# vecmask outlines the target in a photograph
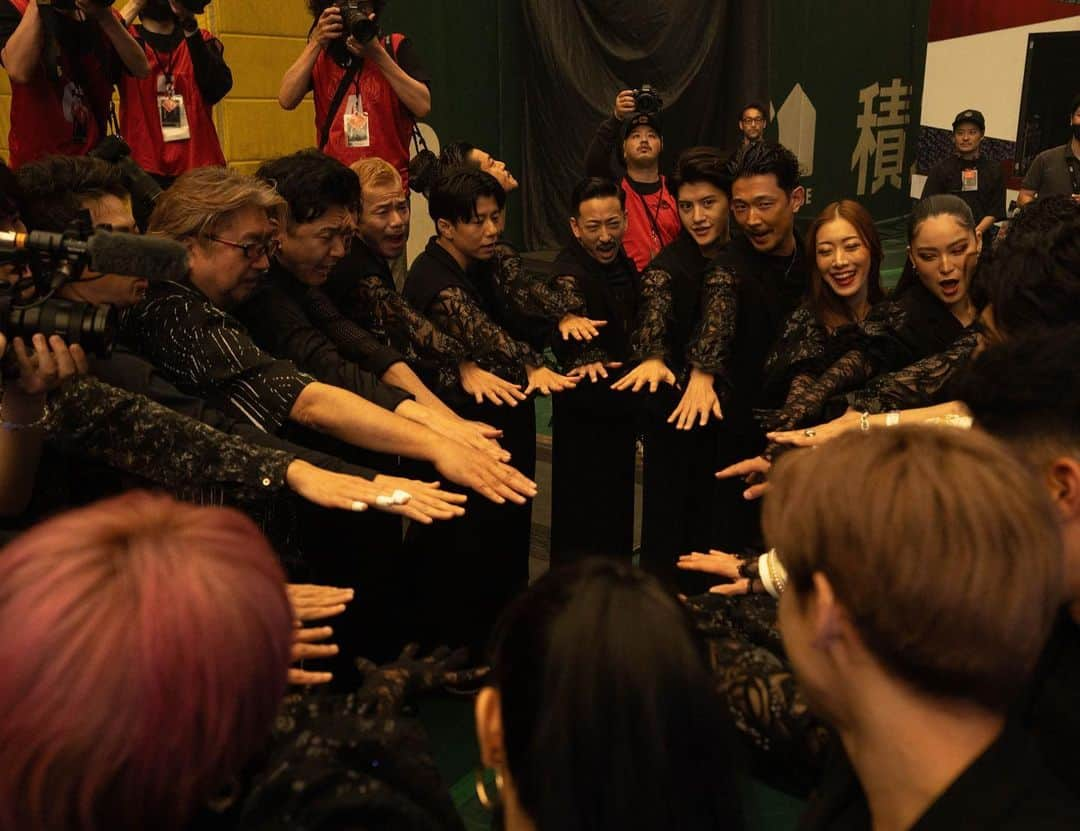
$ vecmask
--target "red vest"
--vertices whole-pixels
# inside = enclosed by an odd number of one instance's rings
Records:
[[[329,140],[323,149],[325,153],[347,165],[363,158],[376,157],[381,158],[393,165],[401,174],[406,193],[408,189],[407,179],[411,137],[414,121],[413,116],[400,101],[389,82],[378,68],[369,60],[365,60],[362,69],[353,81],[339,108],[330,122]],[[340,66],[323,50],[319,55],[313,68],[312,79],[316,119],[316,131],[321,130],[327,116],[327,111],[346,70]],[[370,147],[349,147],[345,134],[343,119],[350,98],[358,92],[367,115]],[[394,57],[405,35],[395,33],[391,37],[391,47]]]
[[[665,177],[660,176],[660,188],[656,193],[645,196],[638,194],[624,177],[621,185],[626,195],[627,228],[623,241],[624,250],[634,262],[639,272],[644,271],[649,262],[666,246],[678,236],[682,226],[675,200],[668,191]]]
[[[86,41],[83,51],[76,55],[61,53],[62,80],[54,82],[47,79],[43,67],[39,66],[29,83],[11,83],[12,95],[10,118],[9,145],[11,164],[13,168],[51,154],[83,156],[103,139],[112,91],[112,79],[118,67],[119,59],[107,38],[96,24],[88,24],[85,29]],[[25,13],[28,0],[10,0],[20,15]]]
[[[186,37],[170,54],[158,53],[132,29],[132,33],[144,48],[151,69],[150,75],[143,80],[124,73],[119,86],[121,105],[120,122],[122,135],[131,148],[133,160],[147,172],[163,176],[175,177],[191,169],[204,166],[225,166],[225,159],[211,114],[211,107],[206,104],[197,84]],[[190,139],[164,142],[158,110],[158,78],[164,74],[166,69],[170,69],[176,94],[182,97],[187,116]],[[200,33],[205,41],[214,37],[203,29]]]

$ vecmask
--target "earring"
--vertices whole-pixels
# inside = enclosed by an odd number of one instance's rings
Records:
[[[482,766],[478,766],[475,772],[475,790],[480,803],[487,811],[493,811],[501,803],[501,794],[504,782],[500,770],[495,769],[494,774],[494,779],[496,791],[494,798],[487,792],[486,775],[486,771]]]

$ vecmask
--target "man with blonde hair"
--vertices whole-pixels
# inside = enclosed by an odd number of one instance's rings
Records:
[[[1061,534],[1047,495],[1004,447],[981,433],[915,426],[841,436],[823,453],[803,451],[784,456],[777,465],[764,509],[764,532],[787,568],[787,585],[780,599],[779,622],[787,653],[810,707],[836,729],[844,752],[835,754],[803,819],[801,828],[939,828],[1060,829],[1080,827],[1080,805],[1044,766],[1034,740],[1006,718],[1009,705],[1021,694],[1046,640],[1060,602],[1063,564]]]
[[[310,428],[344,442],[373,451],[428,461],[450,480],[474,489],[492,501],[521,503],[535,494],[535,484],[488,452],[464,445],[456,436],[447,436],[388,411],[347,390],[319,382],[287,360],[277,359],[258,348],[229,310],[252,294],[278,248],[277,229],[287,218],[285,202],[266,184],[225,168],[203,168],[185,173],[159,200],[150,220],[150,231],[182,242],[190,253],[191,271],[185,284],[165,281],[152,284],[145,300],[130,312],[121,335],[136,351],[149,358],[176,386],[217,403],[220,409],[246,419],[265,432],[277,433],[289,424]]]

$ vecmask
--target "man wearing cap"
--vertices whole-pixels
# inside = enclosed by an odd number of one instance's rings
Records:
[[[957,115],[953,123],[954,154],[942,160],[930,171],[922,193],[923,198],[939,194],[956,194],[967,203],[977,221],[977,233],[981,236],[997,221],[1005,218],[1005,183],[1000,164],[981,155],[980,148],[985,132],[985,118],[978,110],[967,109]]]
[[[666,178],[660,174],[659,159],[663,145],[659,113],[636,112],[634,91],[624,90],[616,97],[613,116],[601,123],[586,154],[587,176],[611,179],[619,183],[626,194],[627,229],[623,239],[623,247],[639,271],[643,270],[657,253],[678,236],[681,226],[675,198],[668,188]],[[619,139],[619,165],[613,164],[613,154]]]
[[[1074,202],[1080,203],[1080,93],[1072,99],[1069,112],[1070,139],[1064,144],[1044,151],[1035,158],[1025,175],[1018,198],[1018,204],[1022,207],[1038,198],[1055,195],[1071,195]]]

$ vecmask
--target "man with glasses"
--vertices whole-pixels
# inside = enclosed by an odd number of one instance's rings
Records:
[[[191,270],[185,283],[162,281],[150,284],[145,300],[127,314],[120,337],[134,350],[144,356],[183,391],[200,396],[233,417],[245,419],[267,433],[299,435],[306,441],[313,430],[338,440],[333,446],[353,445],[374,453],[413,458],[432,463],[440,474],[497,502],[521,502],[535,494],[535,485],[501,460],[506,457],[478,426],[437,417],[402,391],[386,390],[400,401],[393,408],[376,406],[347,387],[317,381],[290,360],[277,358],[258,347],[231,312],[254,293],[278,249],[277,235],[286,220],[286,203],[267,184],[225,168],[202,168],[185,173],[158,201],[150,221],[150,232],[181,241],[189,250]],[[344,248],[340,240],[329,247]]]
[[[756,102],[745,104],[741,112],[738,124],[738,128],[742,138],[741,146],[744,147],[762,140],[764,131],[768,125],[768,119],[764,107]]]

